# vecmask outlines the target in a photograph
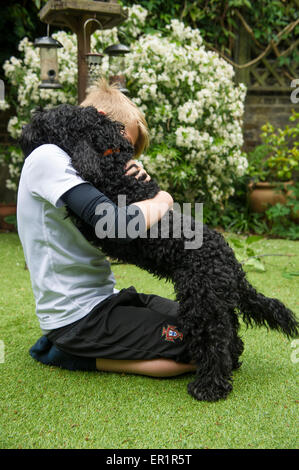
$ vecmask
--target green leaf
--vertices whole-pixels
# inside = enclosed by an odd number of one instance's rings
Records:
[[[253,249],[248,247],[246,250],[246,254],[249,258],[250,257],[255,255],[255,253]]]
[[[252,258],[244,263],[245,266],[253,267],[256,271],[261,272],[265,272],[266,270],[264,264],[259,260],[255,258]]]
[[[242,243],[239,239],[231,238],[229,240],[235,247],[239,248],[243,248],[243,244]]]
[[[287,279],[294,279],[294,277],[299,276],[299,273],[288,273],[284,272],[283,274],[282,272],[283,277],[285,277]]]
[[[299,276],[299,272],[284,272],[283,271],[282,276],[288,279],[292,279],[297,276]]]
[[[242,263],[242,259],[243,257],[241,255],[237,254],[235,255],[238,262],[241,263]]]
[[[257,235],[253,235],[248,237],[247,236],[246,242],[247,244],[251,244],[256,242],[264,238],[265,237]]]
[[[4,216],[4,221],[9,224],[15,225],[16,227],[17,223],[16,215],[10,215],[5,217]]]

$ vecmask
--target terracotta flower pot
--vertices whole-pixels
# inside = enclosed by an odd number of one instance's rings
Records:
[[[4,230],[13,231],[16,229],[14,224],[10,224],[4,221],[5,217],[12,215],[16,215],[16,204],[12,203],[10,204],[0,204],[0,229]]]
[[[274,205],[278,203],[285,204],[287,200],[287,197],[291,192],[287,189],[295,183],[292,180],[287,182],[272,182],[274,183],[265,182],[249,183],[248,187],[249,191],[249,207],[252,212],[260,213],[264,213],[269,207]],[[290,215],[292,219],[297,222],[299,221],[299,213]]]

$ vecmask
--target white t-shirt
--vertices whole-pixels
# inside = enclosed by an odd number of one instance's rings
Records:
[[[92,308],[111,295],[119,291],[114,288],[115,280],[109,263],[102,252],[87,241],[69,218],[65,218],[67,212],[61,197],[64,193],[73,187],[84,182],[71,165],[70,157],[61,149],[55,145],[47,144],[37,148],[26,158],[22,171],[18,190],[17,207],[17,223],[19,236],[23,247],[25,258],[30,274],[32,286],[36,304],[36,311],[43,333],[70,324],[82,318],[90,312]]]

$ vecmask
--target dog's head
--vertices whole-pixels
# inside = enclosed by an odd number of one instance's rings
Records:
[[[158,192],[159,188],[157,184],[153,179],[146,184],[132,176],[126,176],[126,163],[134,157],[134,147],[125,136],[125,127],[121,123],[113,121],[103,113],[99,113],[93,106],[83,107],[64,104],[51,109],[39,109],[34,112],[30,121],[23,129],[20,139],[20,144],[26,158],[35,148],[45,144],[54,144],[60,147],[70,156],[73,167],[84,180],[92,184],[114,201],[118,194],[126,194],[128,198],[128,203],[153,197]]]
[[[50,109],[39,109],[34,112],[30,122],[23,129],[20,139],[20,144],[23,152],[26,157],[36,148],[44,144],[55,144],[64,150],[71,157],[73,165],[82,177],[96,185],[98,177],[103,177],[103,172],[110,175],[119,169],[123,170],[125,163],[134,157],[134,149],[130,142],[125,138],[125,127],[120,123],[113,121],[103,113],[99,113],[94,107],[83,107],[64,104]]]

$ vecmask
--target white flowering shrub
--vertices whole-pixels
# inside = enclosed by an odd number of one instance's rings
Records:
[[[124,34],[130,42],[131,53],[127,55],[125,69],[130,97],[145,113],[150,128],[151,146],[142,158],[148,173],[157,178],[163,188],[170,191],[177,201],[206,201],[218,206],[234,192],[234,180],[246,173],[247,159],[240,149],[243,143],[242,130],[242,118],[244,107],[245,89],[243,85],[236,86],[233,81],[234,72],[232,67],[215,53],[206,50],[199,31],[186,26],[177,20],[172,20],[166,36],[159,33],[145,34],[141,31],[145,26],[147,11],[139,5],[130,8],[127,22],[118,29],[107,31],[98,31],[92,36],[91,50],[102,50],[108,45],[122,40]],[[11,58],[4,66],[6,77],[17,89],[17,115],[9,121],[9,131],[12,137],[18,137],[24,122],[28,120],[31,109],[39,105],[54,105],[65,102],[76,103],[76,35],[60,32],[53,36],[65,46],[58,50],[60,71],[59,80],[63,86],[62,90],[39,90],[39,55],[26,38],[19,45],[24,54],[24,59]],[[16,186],[19,174],[21,155],[15,151],[10,156],[10,187]],[[116,72],[105,56],[99,72],[107,76]]]
[[[128,57],[126,73],[128,80],[128,87],[136,104],[140,106],[147,118],[151,132],[151,147],[143,159],[149,173],[157,176],[165,188],[175,195],[177,199],[207,201],[218,204],[234,193],[234,180],[245,173],[248,164],[245,154],[240,151],[243,143],[242,128],[242,119],[246,89],[243,84],[236,86],[233,81],[234,72],[232,67],[215,53],[207,51],[203,45],[199,31],[187,27],[177,20],[172,20],[168,28],[169,34],[163,37],[160,33],[142,36],[131,45],[132,52]]]
[[[11,117],[8,123],[8,131],[11,137],[17,140],[20,135],[23,125],[29,121],[32,110],[39,106],[53,106],[67,102],[75,105],[77,96],[76,87],[77,80],[76,51],[76,37],[64,32],[60,32],[52,36],[63,44],[65,47],[58,49],[58,54],[60,69],[60,82],[64,88],[56,90],[38,88],[40,81],[40,66],[39,49],[33,47],[33,44],[25,37],[19,44],[18,48],[23,56],[22,60],[12,56],[3,66],[7,80],[10,84],[10,94],[5,102],[0,104],[0,109],[5,109],[9,107],[9,104],[13,105],[17,112],[16,116]],[[23,162],[23,155],[21,149],[17,145],[0,149],[0,163],[4,161],[8,164],[9,172],[9,177],[6,182],[7,189],[17,190],[18,183]]]

